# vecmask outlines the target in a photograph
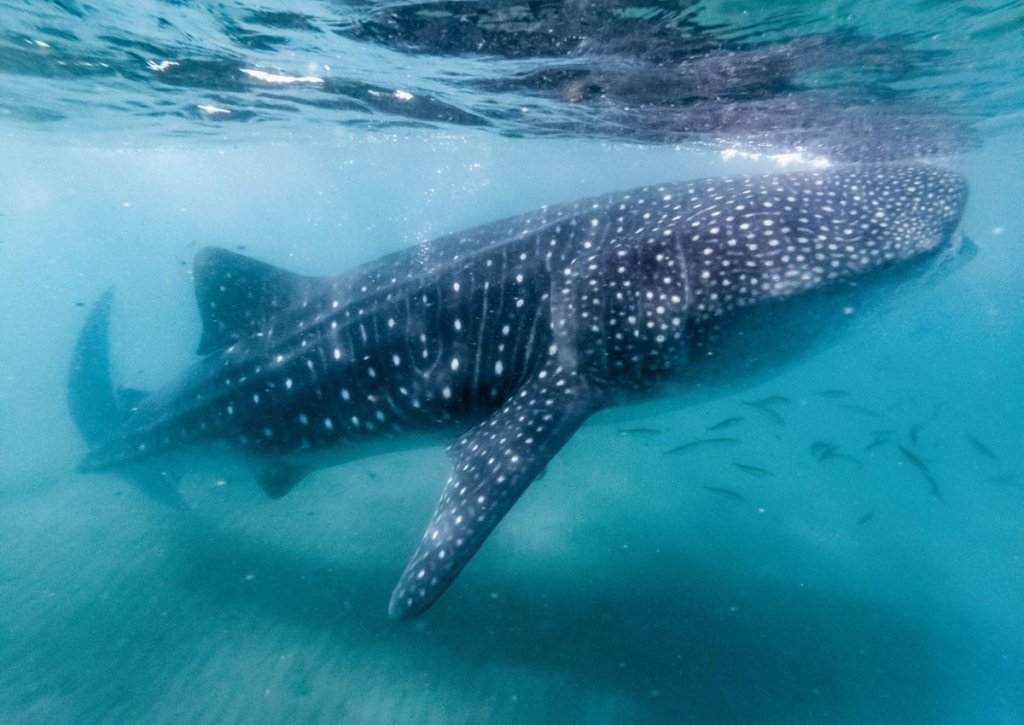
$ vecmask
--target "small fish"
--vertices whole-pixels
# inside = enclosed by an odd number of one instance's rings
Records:
[[[874,512],[868,512],[858,518],[857,523],[858,525],[862,525],[874,519]]]
[[[914,453],[901,444],[898,444],[898,448],[902,455],[909,463],[923,474],[930,475],[930,472],[926,464]]]
[[[840,460],[845,461],[859,467],[863,467],[863,462],[855,457],[844,453],[836,453],[828,458],[835,460]]]
[[[828,389],[820,390],[813,393],[815,396],[827,399],[836,399],[848,397],[851,394],[846,390],[835,388],[830,388]]]
[[[1009,472],[1001,474],[994,475],[987,478],[990,483],[999,484],[1012,484],[1023,477],[1024,477],[1024,474],[1020,473]]]
[[[708,491],[723,497],[738,501],[746,501],[745,497],[737,492],[727,488],[722,487],[708,486],[706,485],[702,487]]]
[[[988,446],[974,436],[968,433],[965,437],[969,444],[980,454],[994,461],[998,461],[1000,460],[997,454]]]
[[[833,455],[838,451],[838,446],[835,444],[823,441],[814,441],[809,448],[811,454],[819,460],[824,460]]]
[[[890,441],[894,432],[890,430],[877,430],[872,432],[873,439],[865,446],[865,450],[872,450]]]
[[[368,477],[372,480],[377,480],[378,477],[376,473],[368,470],[367,473]]]
[[[768,478],[773,477],[776,475],[767,469],[755,466],[733,462],[733,465],[743,472],[749,475],[760,478]]]
[[[779,425],[785,425],[785,420],[777,411],[770,407],[753,402],[742,401],[742,404],[755,409],[763,415]]]
[[[841,452],[838,445],[823,441],[817,441],[810,446],[810,451],[819,461],[836,460],[841,460],[846,461],[858,466],[864,465],[859,459]]]
[[[909,438],[913,445],[919,445],[919,435],[924,426],[924,423],[918,423],[911,427],[909,433]]]
[[[236,249],[242,251],[246,250],[248,248],[247,245],[243,244],[238,244],[237,246],[236,244]]]
[[[710,426],[707,426],[705,430],[709,432],[722,430],[730,428],[744,421],[746,419],[741,416],[732,416],[724,419]]]
[[[726,437],[717,437],[713,438],[702,438],[682,444],[664,452],[667,454],[679,453],[710,445],[733,445],[738,444],[742,441],[736,438]]]
[[[78,301],[74,303],[76,307],[85,307],[85,303],[81,301]]]
[[[620,435],[638,435],[659,434],[664,432],[663,429],[647,427],[636,427],[632,428],[623,428],[617,430]]]
[[[869,417],[879,419],[883,417],[883,415],[877,411],[861,405],[853,404],[843,404],[838,407]]]
[[[931,494],[941,501],[945,501],[942,495],[937,481],[931,474],[926,464],[914,453],[902,445],[898,445],[898,448],[905,459],[915,468],[919,471],[924,479],[928,482]]]

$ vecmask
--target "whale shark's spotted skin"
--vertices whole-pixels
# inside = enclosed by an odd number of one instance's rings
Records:
[[[204,321],[202,360],[177,384],[148,397],[126,421],[94,446],[82,469],[97,470],[187,444],[225,439],[265,460],[261,483],[274,496],[287,492],[308,469],[301,452],[353,444],[372,437],[450,425],[466,430],[450,448],[453,470],[425,535],[392,595],[390,613],[397,618],[419,614],[437,599],[532,480],[592,412],[615,401],[617,391],[650,390],[685,367],[709,321],[726,320],[734,309],[788,297],[928,253],[947,243],[960,218],[966,186],[959,176],[933,166],[873,165],[652,186],[551,207],[442,238],[388,256],[335,278],[300,277],[220,249],[201,250],[195,264],[197,298]]]

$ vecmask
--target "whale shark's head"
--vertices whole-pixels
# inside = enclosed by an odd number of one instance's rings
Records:
[[[738,205],[762,210],[754,217],[761,222],[762,234],[743,255],[720,259],[723,269],[767,270],[770,281],[754,293],[769,304],[751,305],[748,300],[726,299],[717,311],[710,308],[703,318],[697,316],[691,333],[695,344],[682,382],[708,389],[757,380],[764,374],[825,347],[861,321],[868,320],[906,299],[905,293],[950,275],[974,256],[975,246],[959,229],[967,195],[967,184],[961,176],[945,169],[917,164],[848,167],[781,177],[764,177],[751,199]],[[717,292],[720,301],[734,278],[719,276],[717,288],[709,277],[705,299]],[[779,211],[773,216],[764,214],[765,207]],[[754,226],[749,218],[737,224]]]
[[[553,304],[560,350],[572,350],[571,365],[585,369],[592,378],[621,383],[627,378],[639,389],[686,366],[692,352],[686,328],[727,317],[746,308],[773,307],[776,301],[805,299],[808,293],[832,293],[885,277],[887,282],[916,278],[956,237],[966,198],[966,182],[954,172],[921,163],[855,165],[770,175],[707,179],[623,193],[606,202],[608,216],[603,228],[597,215],[591,221],[580,255],[564,268]]]
[[[766,375],[828,346],[856,326],[901,303],[912,290],[921,290],[957,271],[975,255],[975,245],[959,231],[967,194],[966,181],[953,171],[921,164],[840,166],[819,171],[696,182],[686,188],[694,213],[680,218],[676,235],[684,257],[689,297],[686,358],[674,378],[673,394],[644,404],[641,415],[654,415],[761,380]]]
[[[890,166],[873,166],[879,185],[874,196],[878,207],[873,216],[879,216],[879,209],[891,217],[891,223],[880,230],[879,238],[885,240],[895,259],[908,259],[924,253],[942,249],[958,250],[963,240],[960,225],[967,196],[967,183],[963,177],[951,170],[925,165]]]
[[[695,318],[713,317],[741,307],[831,285],[949,248],[960,237],[958,230],[967,194],[967,183],[955,172],[925,164],[869,164],[798,173],[733,179],[717,183],[703,195],[711,200],[689,219],[690,230],[682,242]]]

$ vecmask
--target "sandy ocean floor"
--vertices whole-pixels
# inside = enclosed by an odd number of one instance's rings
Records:
[[[178,514],[140,497],[114,477],[65,476],[28,495],[5,495],[0,541],[0,633],[5,664],[0,672],[0,720],[7,722],[379,722],[383,723],[764,721],[807,722],[1009,722],[1022,705],[1019,594],[1023,591],[1020,486],[973,484],[942,473],[947,504],[938,503],[889,445],[856,456],[860,462],[817,461],[807,450],[825,420],[848,440],[861,440],[877,422],[813,394],[814,381],[802,389],[778,381],[735,398],[649,419],[588,426],[567,446],[437,607],[420,620],[395,624],[386,619],[387,596],[432,507],[447,464],[440,448],[389,454],[318,473],[282,501],[266,501],[248,480],[219,480],[216,464],[186,477],[181,486],[192,511]],[[733,453],[663,453],[738,410],[743,445]],[[741,400],[787,392],[784,425],[744,409]],[[743,475],[737,461],[770,469],[772,476]]]

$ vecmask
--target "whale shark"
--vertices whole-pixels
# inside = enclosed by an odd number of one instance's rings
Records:
[[[825,295],[830,308],[844,309],[842,296],[871,294],[878,279],[916,275],[955,248],[968,189],[963,177],[950,170],[921,162],[855,165],[654,185],[550,206],[403,249],[336,276],[302,276],[222,248],[202,248],[194,260],[195,295],[202,321],[199,360],[174,382],[150,393],[116,389],[111,381],[107,334],[111,304],[109,291],[93,307],[72,359],[68,390],[72,415],[89,447],[81,472],[126,471],[168,453],[219,444],[251,460],[259,484],[273,498],[287,494],[309,471],[335,464],[381,440],[447,439],[451,466],[437,506],[391,596],[389,614],[398,619],[419,615],[439,598],[518,499],[587,418],[601,409],[659,396],[675,384],[700,385],[703,371],[739,376],[748,362],[736,340],[747,340],[751,356],[783,333],[776,311],[806,312],[808,303]],[[149,481],[148,492],[170,497],[171,480]]]

